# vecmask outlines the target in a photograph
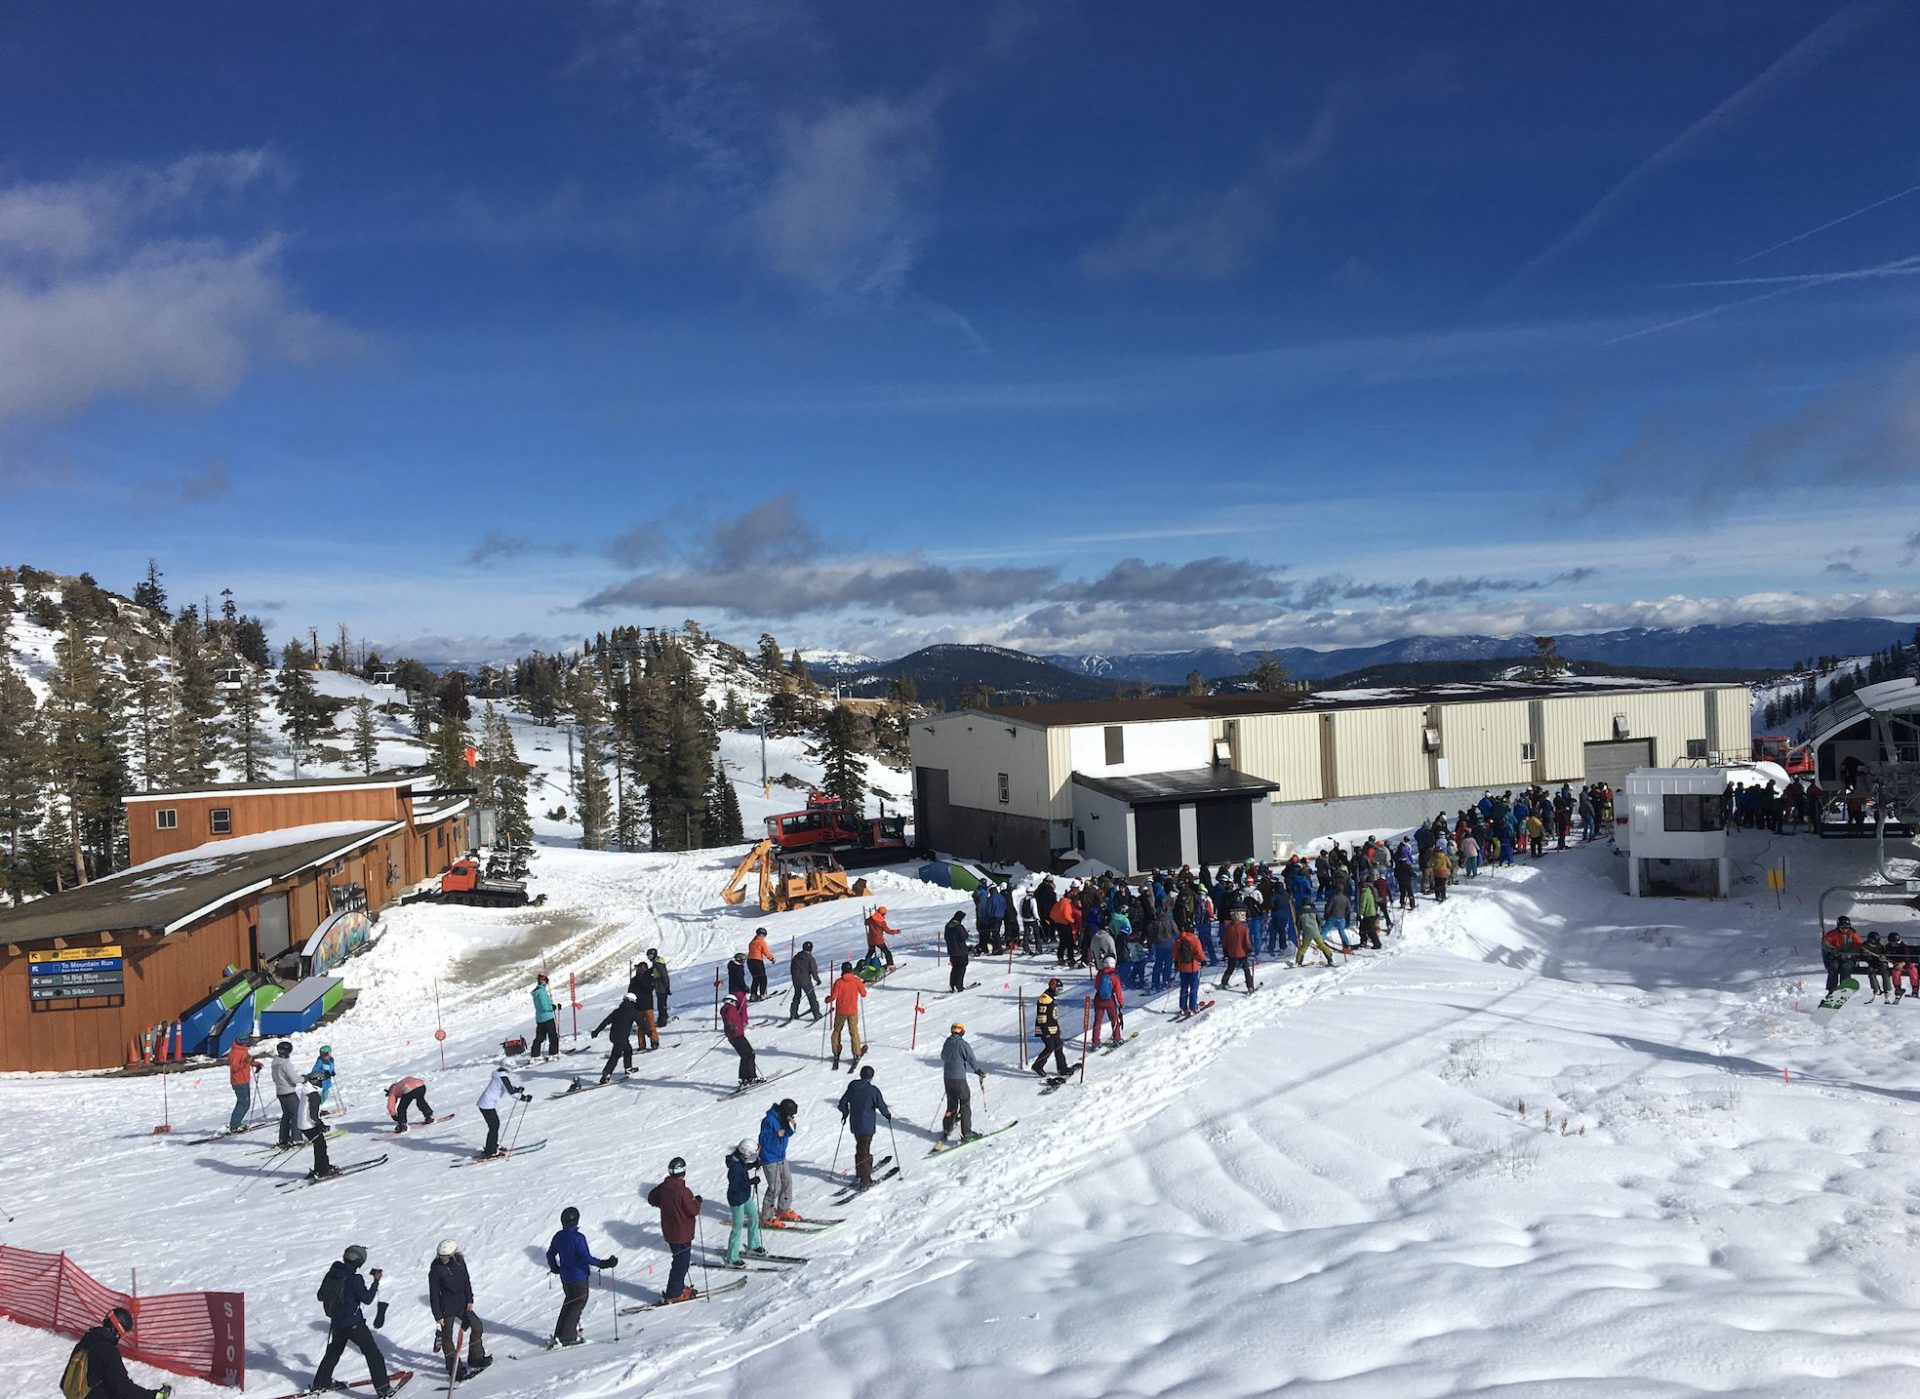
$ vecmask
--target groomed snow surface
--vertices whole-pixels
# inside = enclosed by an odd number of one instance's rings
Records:
[[[476,1396],[1046,1396],[1916,1394],[1920,1095],[1912,1052],[1920,1006],[1855,1004],[1822,1024],[1812,908],[1820,888],[1865,877],[1869,845],[1740,833],[1737,896],[1725,903],[1626,899],[1620,860],[1605,843],[1465,883],[1443,907],[1426,901],[1386,946],[1330,969],[1262,966],[1256,994],[1227,993],[1195,1022],[1172,1022],[1169,994],[1130,1010],[1141,1037],[1050,1097],[1017,1066],[1015,991],[1044,983],[1039,963],[974,965],[981,987],[947,1000],[937,930],[957,897],[884,871],[872,877],[898,925],[902,969],[867,999],[872,1063],[896,1113],[904,1174],[843,1210],[829,1210],[840,1089],[810,1024],[754,1031],[765,1072],[802,1071],[733,1100],[734,1056],[709,1028],[713,966],[764,922],[779,953],[806,937],[835,959],[859,944],[855,902],[765,918],[715,904],[730,858],[541,852],[534,867],[547,907],[514,911],[413,907],[389,912],[378,947],[347,970],[361,1003],[339,1024],[296,1042],[303,1067],[323,1038],[335,1046],[348,1112],[336,1162],[392,1156],[365,1176],[279,1193],[259,1175],[261,1135],[194,1145],[226,1118],[225,1072],[197,1071],[172,1085],[173,1137],[150,1136],[162,1104],[155,1080],[0,1079],[7,1243],[58,1251],[111,1282],[138,1266],[142,1291],[241,1288],[248,1295],[251,1391],[271,1395],[307,1382],[324,1341],[313,1289],[347,1242],[366,1244],[395,1304],[382,1341],[394,1366],[432,1367],[424,1278],[437,1239],[454,1236],[468,1255],[498,1365],[462,1389]],[[709,1205],[704,1242],[724,1245],[722,1155],[782,1096],[802,1105],[793,1155],[799,1209],[849,1220],[818,1238],[769,1237],[772,1248],[814,1260],[705,1303],[614,1321],[614,1306],[652,1300],[668,1261],[643,1194],[680,1153]],[[521,1140],[551,1143],[537,1155],[450,1172],[481,1140],[476,1097],[501,1036],[530,1031],[527,990],[539,966],[580,976],[589,1028],[621,993],[628,957],[658,945],[676,969],[677,1016],[630,1084],[563,1100],[561,1066],[534,1070]],[[979,1118],[1016,1129],[949,1159],[925,1159],[939,1100],[937,1044],[956,1016],[992,1071]],[[597,1251],[622,1260],[589,1306],[585,1350],[542,1353],[560,1302],[539,1258],[568,1203]],[[52,1393],[67,1341],[0,1324],[0,1382],[10,1394]],[[421,1072],[447,1125],[382,1142],[384,1084]],[[1779,912],[1762,871],[1786,856],[1791,885]],[[1914,921],[1911,912],[1858,910],[1863,927]],[[436,985],[447,1032],[445,1070],[433,1041]],[[909,1051],[916,992],[928,1007]]]

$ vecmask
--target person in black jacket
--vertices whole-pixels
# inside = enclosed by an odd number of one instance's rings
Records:
[[[790,983],[793,989],[788,1023],[792,1023],[798,1017],[801,998],[804,993],[809,1004],[811,1021],[816,1022],[820,1020],[822,1013],[816,989],[821,980],[811,941],[806,941],[790,961]]]
[[[751,996],[751,992],[746,953],[735,953],[727,965],[727,995],[744,994]]]
[[[871,1189],[873,1162],[871,1146],[877,1130],[877,1118],[882,1115],[891,1123],[892,1115],[881,1091],[873,1082],[874,1070],[871,1065],[861,1068],[859,1079],[848,1085],[837,1104],[844,1121],[851,1129],[855,1142],[855,1165],[858,1191]],[[965,930],[962,924],[961,939],[965,940]]]
[[[636,996],[629,991],[614,1009],[592,1030],[590,1038],[595,1038],[604,1031],[610,1032],[610,1051],[599,1081],[604,1084],[610,1082],[616,1062],[623,1062],[625,1072],[632,1073],[634,1066],[631,1039],[640,1017]]]
[[[655,999],[655,1024],[662,1027],[670,1022],[669,1003],[671,991],[671,980],[668,967],[656,949],[649,948],[647,958],[652,970]]]
[[[956,910],[945,926],[943,932],[950,963],[950,991],[959,992],[965,988],[965,975],[969,960],[969,946],[963,911]]]
[[[67,1364],[68,1372],[82,1357],[89,1387],[86,1391],[90,1399],[169,1399],[173,1392],[170,1384],[151,1390],[134,1382],[127,1374],[119,1348],[121,1340],[134,1332],[135,1318],[126,1308],[116,1307],[105,1316],[100,1324],[84,1332],[70,1354]]]
[[[474,1295],[466,1262],[455,1240],[447,1239],[440,1242],[428,1276],[430,1310],[438,1327],[437,1348],[446,1356],[449,1372],[457,1383],[493,1363],[483,1345],[484,1325],[473,1309]],[[459,1332],[465,1331],[467,1357],[464,1365],[459,1358]]]
[[[332,1264],[319,1290],[330,1326],[326,1349],[310,1389],[323,1390],[334,1387],[333,1370],[349,1342],[356,1346],[366,1359],[374,1395],[387,1399],[395,1392],[390,1383],[384,1358],[361,1310],[376,1298],[382,1276],[382,1269],[370,1269],[371,1287],[358,1275],[367,1258],[367,1249],[355,1243],[344,1251],[341,1260]]]
[[[1062,987],[1061,979],[1051,978],[1036,1004],[1034,1027],[1034,1034],[1041,1042],[1041,1048],[1031,1064],[1036,1075],[1048,1077],[1046,1062],[1050,1054],[1055,1059],[1057,1076],[1065,1077],[1069,1070],[1064,1052],[1057,1001]]]
[[[643,960],[633,964],[628,991],[634,998],[638,1010],[637,1025],[639,1048],[642,1053],[658,1049],[660,1044],[655,1024],[655,1004],[654,973],[651,964]]]

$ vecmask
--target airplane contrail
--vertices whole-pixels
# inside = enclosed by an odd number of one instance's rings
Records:
[[[1740,266],[1773,253],[1865,214],[1920,192],[1920,184],[1916,184],[1890,195],[1742,258],[1733,265]]]

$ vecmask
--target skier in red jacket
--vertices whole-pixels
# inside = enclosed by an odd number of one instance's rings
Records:
[[[659,1210],[662,1232],[671,1252],[671,1268],[662,1303],[675,1303],[694,1299],[698,1292],[686,1283],[698,1218],[703,1205],[703,1198],[693,1195],[685,1182],[686,1164],[684,1158],[675,1156],[669,1164],[667,1177],[648,1193],[647,1202]]]
[[[1112,1023],[1114,1041],[1118,1043],[1124,1039],[1122,1016],[1124,1005],[1124,992],[1114,958],[1107,958],[1103,967],[1094,977],[1094,1005],[1092,1031],[1092,1046],[1099,1048],[1103,1019]]]

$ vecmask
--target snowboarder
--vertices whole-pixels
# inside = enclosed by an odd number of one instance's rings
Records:
[[[60,1390],[63,1395],[76,1394],[99,1399],[169,1399],[173,1392],[170,1384],[151,1389],[138,1385],[127,1374],[119,1349],[121,1341],[134,1333],[135,1317],[126,1307],[115,1307],[104,1316],[100,1324],[85,1331],[71,1351],[64,1370]]]
[[[491,1158],[502,1154],[499,1142],[500,1119],[498,1108],[503,1099],[511,1096],[523,1103],[530,1103],[532,1095],[512,1084],[508,1076],[510,1061],[503,1060],[494,1067],[476,1105],[487,1124],[487,1138],[482,1157]]]
[[[970,957],[969,943],[962,910],[956,910],[943,929],[943,935],[950,965],[949,987],[951,992],[959,992],[965,989],[965,975]]]
[[[890,925],[887,920],[887,907],[879,906],[865,919],[865,926],[869,956],[879,953],[889,970],[895,965],[893,955],[886,943],[886,937],[897,935],[901,930]]]
[[[1221,946],[1226,959],[1226,968],[1219,982],[1220,989],[1226,989],[1236,969],[1243,974],[1246,988],[1249,992],[1253,989],[1254,981],[1251,965],[1251,932],[1248,922],[1243,918],[1237,916],[1228,918],[1222,925]],[[1116,1024],[1116,1039],[1120,1033]]]
[[[725,1039],[736,1051],[739,1057],[738,1081],[743,1087],[758,1081],[755,1053],[745,1034],[751,1017],[748,995],[744,990],[731,995],[722,1005],[721,1014]]]
[[[792,997],[788,1024],[798,1018],[801,999],[804,994],[809,1005],[811,1021],[816,1022],[821,1018],[822,1013],[816,989],[821,981],[811,940],[807,942],[791,957],[789,971]]]
[[[792,1209],[792,1180],[786,1157],[790,1139],[795,1134],[798,1104],[789,1097],[773,1104],[763,1117],[759,1132],[757,1157],[765,1180],[765,1192],[762,1202],[762,1225],[774,1225],[799,1219],[799,1215]]]
[[[474,1309],[474,1294],[467,1265],[456,1240],[449,1238],[440,1242],[428,1273],[429,1304],[438,1332],[437,1348],[446,1358],[449,1373],[456,1382],[463,1381],[493,1362],[483,1345],[484,1326]],[[463,1330],[466,1338],[466,1361],[460,1362],[460,1334]]]
[[[1863,945],[1848,916],[1843,915],[1838,918],[1834,928],[1822,934],[1822,958],[1826,972],[1826,994],[1830,995],[1836,990],[1841,979],[1851,971],[1854,958],[1862,951]]]
[[[747,1265],[741,1255],[743,1231],[746,1237],[745,1249],[748,1254],[762,1257],[766,1252],[762,1240],[759,1212],[752,1199],[760,1178],[754,1173],[756,1148],[752,1141],[741,1140],[725,1159],[728,1172],[727,1202],[732,1219],[726,1254],[727,1266],[742,1269]]]
[[[609,1053],[599,1080],[602,1084],[610,1082],[616,1063],[620,1063],[627,1074],[633,1072],[633,1055],[632,1036],[641,1019],[637,998],[631,991],[624,994],[619,1004],[591,1031],[590,1038],[596,1038],[603,1032],[608,1032],[610,1039]]]
[[[327,1128],[321,1114],[323,1080],[319,1074],[309,1074],[304,1081],[304,1092],[299,1096],[296,1107],[296,1128],[313,1145],[313,1163],[307,1175],[308,1180],[326,1179],[339,1174],[339,1170],[331,1165],[326,1145]]]
[[[320,1101],[323,1106],[330,1097],[332,1084],[336,1074],[336,1065],[330,1045],[322,1045],[313,1066],[309,1071],[309,1077],[318,1076],[321,1081]]]
[[[396,1134],[404,1134],[407,1129],[406,1114],[409,1106],[417,1107],[422,1115],[423,1125],[429,1125],[436,1119],[427,1101],[424,1081],[417,1077],[406,1077],[389,1086],[387,1093],[387,1112],[394,1122]]]
[[[1103,1020],[1111,1022],[1115,1043],[1121,1042],[1124,1038],[1122,1014],[1124,1007],[1124,990],[1113,959],[1107,957],[1101,970],[1095,975],[1093,989],[1094,999],[1092,1033],[1092,1046],[1099,1048]]]
[[[383,1274],[381,1268],[370,1269],[371,1286],[358,1275],[368,1256],[365,1247],[355,1243],[345,1248],[341,1259],[331,1265],[317,1292],[329,1324],[328,1342],[310,1389],[319,1390],[334,1389],[333,1369],[349,1343],[355,1345],[366,1359],[375,1396],[389,1396],[394,1393],[383,1356],[364,1316],[363,1307],[375,1300]]]
[[[589,1296],[588,1282],[592,1269],[614,1269],[619,1261],[616,1255],[601,1259],[592,1255],[586,1239],[579,1229],[580,1211],[569,1205],[561,1213],[561,1228],[552,1238],[545,1256],[550,1272],[561,1277],[564,1301],[548,1348],[570,1347],[583,1343],[578,1326]]]
[[[974,1140],[981,1135],[973,1130],[970,1100],[970,1089],[966,1079],[969,1073],[974,1074],[983,1087],[986,1077],[965,1037],[966,1030],[963,1023],[954,1022],[940,1050],[946,1100],[940,1142],[946,1143],[957,1121],[961,1130],[963,1142]]]
[[[669,1023],[669,1003],[671,991],[671,982],[669,969],[657,949],[649,948],[647,958],[652,970],[655,1000],[655,1026],[663,1026]]]
[[[832,1067],[838,1070],[841,1053],[843,1029],[850,1037],[853,1060],[856,1064],[865,1052],[858,1025],[860,1001],[867,993],[867,985],[855,970],[852,962],[843,962],[841,973],[829,992],[834,1011],[831,1033]]]
[[[288,1041],[282,1040],[276,1045],[275,1056],[270,1065],[271,1079],[281,1112],[281,1118],[278,1144],[282,1148],[290,1148],[298,1144],[296,1121],[300,1091],[300,1076],[292,1062],[293,1045]]]
[[[746,954],[750,983],[750,1000],[758,1002],[768,998],[768,969],[774,960],[767,938],[767,930],[762,927],[756,929]]]
[[[662,1296],[662,1303],[673,1303],[691,1300],[698,1295],[686,1282],[698,1217],[703,1205],[702,1197],[693,1195],[685,1181],[686,1165],[684,1158],[676,1156],[670,1161],[667,1176],[647,1194],[647,1203],[659,1209],[663,1236],[670,1249],[671,1263],[668,1281]]]
[[[1056,1065],[1055,1074],[1063,1078],[1069,1071],[1064,1051],[1057,999],[1062,986],[1060,978],[1052,977],[1036,1002],[1034,1033],[1041,1046],[1032,1064],[1034,1072],[1041,1077],[1049,1076],[1046,1065],[1049,1055],[1053,1056]]]
[[[227,1052],[230,1085],[234,1093],[235,1103],[230,1116],[227,1133],[234,1134],[243,1131],[251,1106],[252,1096],[252,1079],[260,1061],[252,1057],[243,1039],[236,1039]]]
[[[557,1056],[561,1053],[557,1025],[557,1009],[551,993],[548,974],[540,972],[531,994],[536,1026],[530,1053],[533,1058],[542,1058],[544,1045],[548,1055]]]
[[[855,1169],[857,1189],[864,1191],[872,1187],[872,1141],[877,1129],[877,1116],[884,1116],[891,1124],[892,1115],[881,1091],[873,1082],[874,1070],[871,1065],[860,1069],[859,1078],[848,1085],[837,1104],[843,1121],[851,1130],[855,1141]]]

